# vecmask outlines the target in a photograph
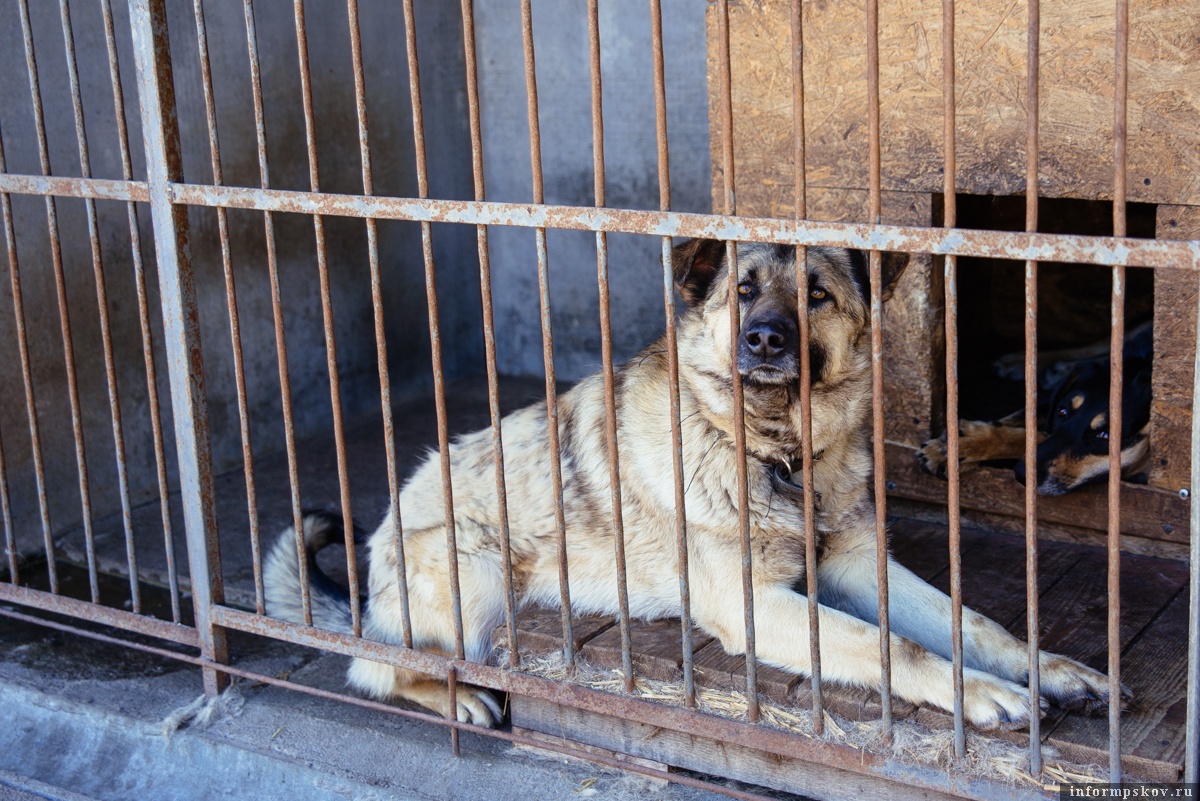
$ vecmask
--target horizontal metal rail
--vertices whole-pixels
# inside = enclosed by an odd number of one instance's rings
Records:
[[[0,602],[13,603],[93,622],[190,646],[199,647],[199,639],[196,629],[185,625],[88,602],[61,595],[20,586],[0,581]]]
[[[0,173],[0,193],[32,195],[44,197],[49,196],[149,202],[149,191],[146,182],[104,179]]]

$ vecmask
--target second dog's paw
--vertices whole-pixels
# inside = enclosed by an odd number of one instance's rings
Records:
[[[947,478],[947,447],[945,433],[940,438],[932,439],[926,442],[916,453],[916,461],[921,470],[944,480]]]
[[[1110,704],[1110,688],[1108,676],[1068,658],[1043,652],[1040,661],[1040,691],[1059,706],[1072,711],[1081,711],[1088,715],[1099,715],[1107,711]],[[1132,700],[1132,692],[1123,683],[1120,688],[1120,701],[1122,709]]]
[[[971,725],[982,730],[996,729],[1013,730],[1026,727],[1029,723],[1029,693],[1027,688],[983,672],[967,670],[964,676],[964,716]],[[1040,710],[1043,714],[1049,706],[1044,699],[1039,699]]]
[[[487,690],[465,685],[459,685],[456,694],[457,707],[456,712],[457,719],[461,722],[492,728],[499,724],[503,718],[503,709],[494,695]]]

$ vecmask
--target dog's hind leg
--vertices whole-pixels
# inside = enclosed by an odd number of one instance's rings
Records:
[[[451,597],[445,533],[441,528],[406,533],[405,544],[413,647],[428,652],[452,656],[456,649],[456,620]],[[490,691],[462,684],[456,691],[456,708],[451,708],[448,683],[411,670],[356,657],[348,670],[348,683],[365,694],[381,699],[403,698],[446,716],[488,727],[502,718],[502,708]],[[480,542],[470,522],[459,522],[460,549],[458,561],[464,653],[468,661],[483,662],[490,653],[492,631],[502,618],[504,607],[499,555],[488,551],[464,552],[463,547]],[[402,616],[395,557],[389,538],[380,541],[378,549],[372,539],[370,604],[364,619],[364,638],[395,644],[403,643]]]

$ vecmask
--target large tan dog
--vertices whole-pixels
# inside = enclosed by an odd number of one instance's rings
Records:
[[[809,250],[814,482],[818,498],[821,670],[826,681],[877,688],[880,678],[874,511],[869,487],[872,465],[866,431],[870,407],[869,308],[866,258],[859,252],[814,248]],[[796,590],[804,578],[803,496],[778,468],[799,463],[801,448],[796,274],[792,247],[741,243],[737,258],[742,327],[737,364],[744,388],[757,651],[760,661],[803,675],[810,669],[807,598]],[[678,323],[678,348],[692,611],[695,623],[735,654],[745,650],[727,291],[730,278],[723,242],[695,240],[676,247],[673,272],[686,307]],[[648,619],[676,616],[680,612],[667,348],[660,340],[618,370],[616,377],[618,440],[631,614]],[[618,608],[602,376],[588,377],[558,399],[571,600],[575,612],[614,614]],[[504,608],[498,509],[490,429],[459,438],[450,448],[466,654],[469,660],[485,660]],[[515,590],[519,604],[559,605],[559,579],[547,420],[543,403],[504,417],[503,431]],[[912,702],[952,708],[951,607],[947,597],[889,559],[892,676],[895,695]],[[414,646],[452,654],[454,645],[439,461],[435,453],[409,479],[401,495]],[[993,621],[964,609],[965,716],[977,728],[1018,727],[1028,723],[1027,646]],[[357,658],[349,668],[349,684],[376,699],[406,698],[444,715],[488,726],[500,719],[500,709],[490,692],[463,686],[452,709],[446,685],[421,674]],[[364,616],[365,637],[401,644],[402,619],[391,511],[370,540],[370,593]],[[1103,709],[1109,693],[1105,676],[1070,659],[1043,652],[1040,667],[1044,697],[1066,706]],[[288,531],[271,551],[266,568],[268,614],[294,622],[302,620],[294,534]],[[315,625],[349,632],[348,603],[318,571],[312,571]],[[332,515],[314,515],[305,524],[311,554],[327,541],[339,524]],[[908,259],[887,255],[883,282],[889,288]]]

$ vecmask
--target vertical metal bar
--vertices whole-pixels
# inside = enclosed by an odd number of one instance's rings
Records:
[[[272,307],[283,418],[294,531],[296,540],[299,579],[304,623],[312,625],[311,598],[303,527],[287,351],[279,278],[276,239],[272,212],[264,211],[264,220],[268,267],[271,285]],[[252,0],[244,0],[243,4],[256,128],[257,146],[261,189],[270,188],[260,64]]]
[[[74,438],[91,598],[93,603],[99,603],[99,592],[90,495],[81,410],[76,376],[75,363],[55,198],[46,195],[45,202],[53,272],[55,280]],[[34,43],[28,8],[28,0],[19,0],[18,5],[22,28],[41,170],[44,176],[52,174],[39,83]],[[48,533],[47,549],[52,551]],[[53,561],[52,553],[48,553],[48,559]]]
[[[455,627],[455,649],[457,658],[464,659],[464,637],[460,587],[459,565],[453,499],[450,450],[436,284],[436,274],[433,256],[431,223],[421,221],[421,234],[437,423],[450,586],[449,588]],[[429,197],[428,178],[415,18],[412,0],[404,0],[403,6],[405,23],[407,61],[414,136],[418,194],[422,200]]]
[[[559,576],[562,617],[564,658],[568,672],[574,668],[574,642],[571,612],[565,517],[564,511],[555,373],[553,361],[553,340],[546,228],[537,228],[535,232],[537,254],[549,438],[550,442],[551,476],[555,501],[555,513],[558,541]],[[531,1],[521,0],[523,42],[532,174],[533,203],[544,204],[543,178]]]
[[[1030,772],[1036,777],[1042,770],[1042,749],[1040,733],[1040,631],[1038,567],[1037,480],[1038,379],[1037,366],[1037,302],[1038,262],[1027,261],[1025,267],[1025,450],[1026,482],[1025,486],[1026,584],[1029,692]],[[1040,0],[1028,0],[1027,59],[1026,208],[1026,231],[1032,233],[1038,230],[1039,157]]]
[[[49,582],[51,592],[57,594],[59,590],[57,571],[54,555],[51,524],[46,489],[45,473],[36,411],[35,392],[32,380],[22,293],[14,224],[10,198],[7,193],[0,193],[0,208],[2,212],[13,304],[14,318],[31,442],[31,451],[35,475]],[[7,171],[3,147],[3,138],[0,134],[0,173]],[[14,584],[18,581],[14,565],[11,573]],[[8,531],[12,531],[10,520],[6,518],[5,523]]]
[[[505,619],[508,636],[508,653],[509,667],[517,667],[520,663],[515,619],[516,601],[514,592],[509,523],[505,477],[496,356],[493,301],[487,230],[486,225],[477,225],[477,246],[480,270],[485,355],[496,481],[505,604]],[[486,200],[483,164],[481,124],[472,0],[461,0],[473,176],[475,201]]]
[[[0,515],[4,527],[5,539],[5,549],[9,572],[8,581],[13,584],[20,584],[20,579],[18,564],[18,554],[12,520],[6,470],[4,456],[2,432],[0,432]]]
[[[257,614],[265,614],[261,545],[253,462],[253,448],[249,420],[247,396],[235,277],[233,270],[227,210],[223,207],[217,207],[218,230],[229,320],[243,459]],[[194,0],[193,4],[208,132],[211,165],[214,186],[223,186],[223,178],[211,67],[202,0]]]
[[[807,247],[797,246],[795,254],[796,262],[800,373],[802,487],[804,495],[805,570],[808,614],[811,686],[814,734],[821,735],[824,730],[823,694],[821,684],[821,671],[815,499],[813,480],[812,420],[810,331],[808,308],[809,288],[808,257]],[[806,144],[804,110],[803,37],[803,0],[793,0],[791,10],[794,164],[794,217],[798,220],[807,219]]]
[[[105,282],[102,252],[95,201],[91,198],[84,198],[98,308],[99,321],[116,461],[116,466],[130,584],[131,608],[134,613],[141,613],[141,604],[126,460],[126,455]],[[80,163],[81,178],[91,178],[90,159],[74,41],[68,0],[59,0],[60,15]]]
[[[402,640],[405,646],[412,648],[411,619],[399,495],[400,487],[396,462],[394,424],[392,407],[379,256],[377,221],[367,217],[366,223],[378,370],[380,382],[381,401],[391,509],[392,534],[397,563],[397,583],[401,607]],[[364,195],[373,195],[373,176],[371,163],[366,102],[365,73],[362,61],[360,27],[357,0],[347,0],[352,59],[355,82],[355,94]]]
[[[229,661],[225,631],[211,623],[210,610],[224,601],[199,323],[188,241],[187,208],[171,204],[170,185],[183,179],[165,0],[129,0],[147,164],[147,177],[159,270],[165,337],[173,401],[180,483],[188,548],[193,606],[202,654],[206,660],[222,664]],[[212,696],[228,683],[228,676],[212,668],[203,669],[205,691]]]
[[[1121,782],[1120,705],[1120,505],[1122,416],[1125,272],[1125,266],[1113,266],[1112,273],[1110,409],[1109,413],[1108,540],[1108,664],[1110,697],[1109,714],[1109,739],[1110,783]],[[1128,90],[1128,41],[1129,35],[1128,0],[1116,0],[1114,138],[1113,235],[1124,238],[1127,234],[1126,207],[1127,96]]]
[[[624,530],[623,523],[616,414],[616,400],[612,345],[607,238],[605,231],[596,231],[597,266],[606,421],[606,427],[614,537],[622,662],[626,692],[632,692],[634,688],[631,647]],[[589,37],[594,176],[594,200],[596,208],[605,206],[605,178],[601,59],[598,0],[588,0],[588,27]]]
[[[447,674],[448,690],[449,696],[448,701],[452,716],[457,708],[457,691],[458,686],[457,677],[457,668],[452,665],[448,669]],[[455,758],[460,756],[460,744],[459,729],[454,726],[449,726],[450,732],[452,754]]]
[[[944,265],[945,317],[946,430],[947,434],[948,504],[953,679],[954,745],[956,759],[965,756],[964,688],[963,666],[961,529],[959,443],[958,342],[957,256],[946,255]],[[956,75],[955,52],[955,0],[943,0],[943,38],[944,178],[944,228],[956,228]]]
[[[149,306],[136,205],[132,200],[126,204],[130,233],[131,254],[135,283],[147,386],[147,402],[151,419],[152,437],[155,455],[168,582],[173,621],[177,623],[181,620],[180,596],[169,501],[169,489],[164,448]],[[101,5],[113,98],[119,149],[122,163],[122,178],[132,180],[133,174],[115,34],[110,0],[101,0]]]
[[[661,257],[663,268],[663,285],[671,415],[672,463],[675,493],[677,555],[679,571],[682,660],[686,707],[695,707],[694,650],[691,615],[688,549],[679,385],[679,373],[671,237],[664,236],[661,243]],[[669,212],[671,204],[667,118],[661,0],[650,0],[654,79],[657,150],[657,165],[659,181],[660,210]]]
[[[1200,782],[1200,393],[1195,393],[1193,400],[1191,435],[1190,528],[1189,628],[1187,658],[1186,711],[1187,715],[1184,762],[1184,781],[1190,783]],[[1200,333],[1194,355],[1193,376],[1200,376]],[[1197,332],[1200,332],[1200,302],[1197,302]],[[1200,268],[1200,258],[1194,266]]]
[[[736,242],[726,242],[726,255],[728,267],[728,302],[730,325],[731,374],[733,393],[733,428],[737,467],[739,530],[741,535],[743,592],[744,596],[746,687],[748,706],[747,717],[752,722],[757,721],[759,713],[753,594],[752,549],[750,534],[746,446],[745,440],[744,393],[737,357],[740,331],[740,317]],[[730,216],[736,214],[732,104],[729,15],[728,0],[720,0],[718,7],[719,49],[723,133],[724,213]]]
[[[870,251],[869,274],[871,297],[872,398],[876,527],[876,545],[881,668],[881,702],[883,741],[890,746],[892,735],[890,627],[887,562],[886,517],[885,433],[882,398],[883,383],[882,278],[880,251]],[[867,58],[869,153],[869,215],[871,224],[881,223],[881,187],[878,0],[867,0]]]
[[[313,220],[320,288],[327,368],[329,378],[335,448],[346,555],[352,631],[355,636],[361,636],[361,606],[345,440],[336,344],[335,326],[323,216],[315,213]],[[307,152],[311,191],[320,192],[318,158],[304,4],[304,0],[293,0],[295,31],[298,51]]]

